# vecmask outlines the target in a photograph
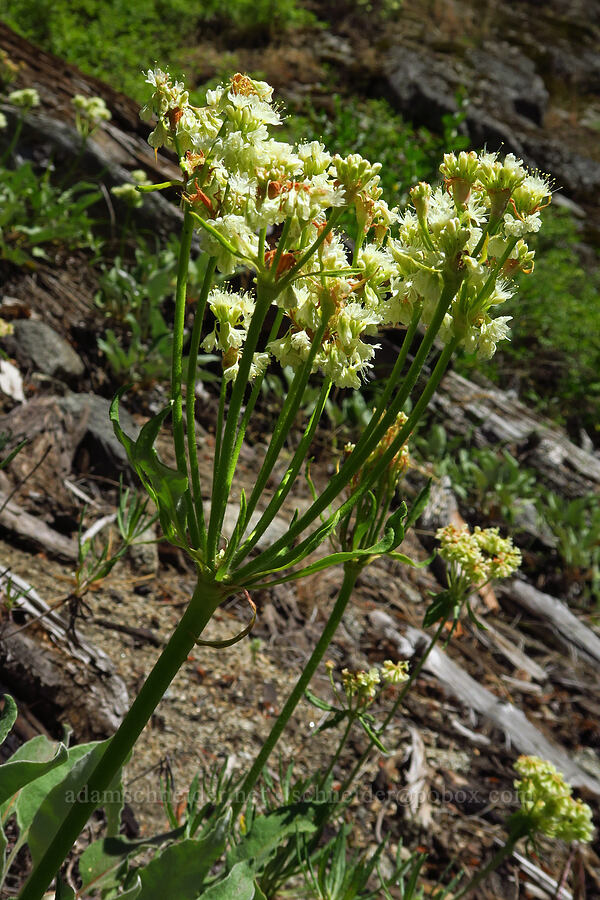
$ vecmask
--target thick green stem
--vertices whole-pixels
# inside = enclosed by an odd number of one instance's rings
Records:
[[[122,723],[108,745],[101,759],[81,793],[82,797],[101,797],[125,761],[168,687],[187,658],[200,634],[225,596],[222,590],[213,583],[206,583],[199,579],[192,600]],[[40,900],[91,815],[100,803],[76,800],[43,857],[35,868],[20,894],[20,900]]]
[[[302,698],[336,631],[350,599],[357,579],[362,567],[356,564],[347,563],[344,567],[344,579],[334,606],[320,638],[275,723],[238,792],[233,807],[232,821],[237,818],[256,783],[268,759],[297,705]]]

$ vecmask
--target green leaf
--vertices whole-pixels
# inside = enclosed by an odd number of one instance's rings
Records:
[[[139,872],[142,884],[139,900],[164,900],[166,887],[168,884],[168,896],[174,900],[193,900],[198,896],[198,891],[214,863],[224,851],[230,826],[230,815],[226,814],[218,820],[213,829],[200,839],[185,839],[170,845]]]
[[[309,802],[300,802],[276,810],[268,814],[259,816],[255,818],[249,831],[229,853],[227,857],[228,866],[244,860],[254,859],[262,866],[277,850],[288,835],[306,833],[311,834],[315,832],[316,826],[313,820],[315,816],[317,805]]]
[[[77,796],[86,784],[105,751],[109,740],[88,745],[83,745],[87,751],[83,755],[75,753],[82,747],[75,747],[70,750],[67,763],[68,769],[64,778],[53,786],[45,795],[35,812],[29,831],[28,842],[34,865],[40,860],[72,806]]]
[[[453,617],[455,606],[455,600],[454,596],[450,591],[446,590],[441,592],[434,597],[424,616],[423,625],[426,628],[440,621],[446,621]]]
[[[258,900],[265,895],[258,889],[254,881],[255,873],[253,867],[245,860],[234,865],[232,869],[224,879],[210,887],[199,896],[199,900],[235,900]]]
[[[0,768],[0,806],[16,794],[19,790],[67,761],[68,755],[67,749],[63,744],[59,744],[54,757],[47,761],[29,761],[25,760],[17,761],[10,760]]]
[[[7,694],[3,694],[4,705],[0,717],[0,745],[2,744],[10,732],[16,720],[18,713],[17,707],[13,698]],[[2,789],[0,785],[0,795]]]
[[[366,719],[359,714],[358,719],[365,732],[374,745],[383,753],[387,754],[388,752],[377,734]]]
[[[336,710],[332,716],[319,726],[313,733],[314,734],[320,733],[325,730],[335,727],[346,719],[348,718],[349,712],[346,710]]]
[[[107,889],[120,883],[127,861],[141,851],[179,839],[185,832],[185,824],[174,830],[159,834],[154,837],[137,841],[130,841],[121,837],[107,837],[94,842],[88,846],[81,856],[78,864],[83,889],[88,889],[91,885],[95,889]]]
[[[119,422],[119,404],[124,392],[130,385],[126,385],[115,394],[110,409],[110,417],[116,437],[124,447],[130,462],[159,511],[159,517],[162,529],[167,539],[177,546],[186,546],[186,506],[185,497],[188,486],[187,475],[165,465],[159,458],[153,446],[163,422],[171,410],[170,406],[164,409],[143,426],[135,442],[123,432]]]
[[[334,711],[335,707],[319,698],[307,688],[304,693],[306,698],[313,706],[324,711]]]
[[[141,882],[139,875],[136,874],[132,884],[126,890],[119,894],[115,900],[134,900],[138,897],[142,887]]]
[[[425,487],[421,490],[409,512],[404,525],[406,531],[413,526],[419,518],[428,504],[430,493],[432,479],[429,479]]]
[[[70,769],[80,757],[86,753],[92,745],[87,744],[71,748],[68,752],[68,757],[65,762],[47,771],[45,775],[30,782],[21,789],[15,800],[11,798],[0,806],[0,818],[5,818],[9,811],[15,813],[21,837],[25,840],[31,823],[44,799],[51,790],[64,779]],[[11,764],[23,760],[29,762],[47,762],[53,759],[57,750],[57,744],[48,740],[45,736],[41,735],[29,741],[17,750],[9,760]]]

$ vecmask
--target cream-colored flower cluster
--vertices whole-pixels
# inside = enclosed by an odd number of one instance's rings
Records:
[[[140,208],[143,204],[143,199],[142,195],[137,189],[136,185],[149,185],[151,183],[144,171],[136,169],[131,171],[132,182],[126,182],[111,188],[111,193],[118,198],[122,200],[129,206],[133,208]]]
[[[371,669],[352,672],[347,669],[342,670],[342,683],[346,696],[349,701],[356,698],[359,705],[369,705],[378,693],[380,684],[399,684],[408,680],[408,662],[402,661],[395,663],[390,660],[385,660],[381,667],[372,667]]]
[[[406,211],[401,221],[398,239],[388,242],[400,275],[393,282],[393,318],[408,324],[416,305],[423,305],[423,322],[430,323],[448,277],[454,272],[462,273],[460,285],[447,313],[440,334],[445,341],[458,337],[469,353],[477,351],[479,358],[491,358],[498,342],[509,337],[508,321],[511,317],[493,315],[494,310],[513,294],[510,276],[519,271],[530,272],[533,267],[533,256],[524,239],[530,233],[538,232],[540,225],[539,210],[550,203],[552,190],[549,180],[537,174],[532,174],[510,153],[503,160],[495,153],[462,152],[446,154],[440,170],[444,178],[444,186],[435,190],[423,182],[411,191],[414,210]]]
[[[502,162],[495,154],[446,154],[442,168],[446,187],[434,190],[428,185],[419,185],[412,193],[414,208],[401,216],[382,199],[379,163],[372,163],[358,155],[331,156],[319,141],[295,145],[271,137],[269,129],[282,121],[268,84],[240,74],[208,93],[204,107],[192,107],[185,86],[158,68],[146,74],[154,93],[143,114],[155,114],[158,120],[148,142],[155,148],[165,146],[177,153],[188,183],[186,202],[200,219],[198,234],[201,247],[215,257],[221,274],[231,274],[240,264],[260,272],[275,265],[275,279],[283,279],[292,268],[294,276],[274,301],[286,312],[287,327],[264,351],[284,365],[298,366],[309,358],[317,332],[322,336],[311,366],[340,387],[358,388],[371,367],[377,346],[373,339],[382,327],[408,323],[419,312],[425,325],[430,324],[445,285],[455,286],[455,293],[440,331],[445,340],[457,338],[484,358],[493,355],[497,342],[508,337],[507,317],[493,318],[490,311],[512,294],[509,277],[514,271],[531,269],[533,257],[521,235],[539,228],[539,208],[549,201],[550,189],[539,176],[531,176],[511,154]],[[340,233],[331,228],[313,256],[300,266],[299,259],[321,234],[329,217],[340,207],[354,211],[356,222],[354,253]],[[232,363],[226,367],[233,374],[240,344],[225,345],[225,328],[219,347]],[[282,226],[285,246],[279,254],[263,237],[278,234]],[[233,318],[241,301],[229,293]],[[241,335],[241,321],[230,334]],[[400,234],[390,236],[397,225]]]
[[[8,95],[8,102],[14,106],[25,111],[29,110],[40,105],[40,97],[38,91],[33,88],[26,88],[13,91]]]
[[[521,778],[514,783],[522,809],[531,820],[532,831],[538,831],[549,837],[562,839],[568,842],[576,840],[584,842],[592,841],[594,831],[591,808],[585,803],[572,797],[572,788],[552,764],[537,757],[522,755],[514,766]]]
[[[96,96],[87,97],[83,95],[77,94],[72,99],[72,103],[76,113],[78,130],[88,133],[94,129],[101,121],[108,121],[112,118],[111,113],[102,97]]]
[[[460,575],[472,587],[482,586],[492,580],[509,577],[520,566],[522,559],[520,550],[514,546],[511,538],[502,538],[497,528],[480,529],[477,525],[472,534],[467,525],[457,528],[451,524],[438,530],[436,536],[440,543],[439,555],[449,564],[460,571]]]

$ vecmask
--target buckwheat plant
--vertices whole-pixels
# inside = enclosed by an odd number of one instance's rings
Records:
[[[490,153],[447,154],[441,168],[445,184],[437,189],[422,183],[412,190],[412,207],[400,214],[383,200],[379,174],[381,166],[354,154],[342,159],[315,141],[294,146],[270,135],[282,120],[268,84],[239,74],[207,94],[205,107],[192,106],[185,86],[157,67],[146,75],[154,93],[142,115],[156,118],[149,145],[176,152],[182,179],[139,188],[142,192],[176,186],[180,191],[183,220],[174,316],[170,403],[132,438],[119,424],[120,391],[112,403],[111,420],[131,463],[158,510],[164,537],[190,557],[198,580],[185,613],[117,732],[82,771],[79,793],[60,824],[35,853],[35,867],[21,895],[24,900],[40,899],[105,791],[118,774],[158,702],[196,643],[216,610],[227,598],[315,573],[335,564],[343,566],[342,585],[320,640],[227,814],[234,825],[276,742],[330,643],[362,568],[383,555],[409,562],[397,549],[426,500],[424,493],[409,512],[405,503],[388,513],[405,445],[460,345],[488,359],[508,333],[507,318],[494,313],[512,291],[510,276],[534,265],[525,238],[539,227],[539,209],[550,201],[551,189],[544,177],[529,174],[519,160]],[[286,513],[285,501],[304,468],[323,409],[332,387],[359,390],[372,369],[380,329],[401,327],[406,332],[400,352],[368,424],[329,482],[303,512]],[[266,373],[272,365],[292,366],[295,374],[275,422],[250,493],[238,491],[236,524],[229,532],[223,531],[240,451]],[[199,348],[221,354],[223,372],[211,480],[201,480],[195,432],[195,382]],[[301,409],[304,392],[311,377],[320,381],[320,393],[295,452],[271,491],[266,488]],[[188,261],[194,233],[207,257],[205,273],[186,347],[187,367],[183,369]],[[153,443],[170,415],[176,462],[174,469],[159,459]],[[287,533],[264,546],[270,522],[288,514]],[[415,387],[437,339],[443,345],[422,390]],[[239,291],[229,278],[245,268],[251,273],[251,288]],[[337,226],[351,212],[353,232],[345,237]],[[314,554],[328,539],[333,550],[315,559]],[[249,632],[250,625],[234,638],[217,643],[227,647]],[[234,853],[228,878],[240,876]],[[210,864],[196,886],[210,881]],[[416,351],[409,365],[408,352],[416,341]],[[401,416],[410,398],[411,413]]]

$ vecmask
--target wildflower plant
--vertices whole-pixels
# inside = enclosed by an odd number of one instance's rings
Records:
[[[256,853],[259,833],[276,841],[289,834],[284,872],[297,872],[296,840],[300,827],[313,833],[331,807],[307,805],[302,821],[280,811],[248,819],[252,791],[276,743],[328,647],[363,568],[381,555],[411,564],[397,549],[427,500],[424,490],[409,510],[403,501],[391,511],[398,480],[406,465],[405,445],[460,345],[486,359],[508,335],[507,318],[495,313],[512,291],[510,276],[534,267],[526,236],[539,228],[539,210],[550,201],[551,189],[544,177],[529,174],[518,159],[487,153],[446,154],[442,167],[444,187],[416,186],[407,212],[390,207],[382,196],[380,166],[354,153],[342,159],[316,141],[292,145],[270,135],[283,119],[269,85],[240,73],[207,94],[205,107],[192,106],[185,85],[158,68],[147,72],[153,95],[142,113],[156,121],[148,142],[156,150],[164,147],[178,155],[182,179],[137,188],[142,193],[174,186],[180,193],[183,216],[173,322],[170,403],[133,437],[120,427],[119,406],[126,388],[119,390],[110,409],[114,430],[158,513],[164,537],[190,558],[198,577],[193,596],[176,629],[116,734],[80,766],[75,797],[54,834],[37,843],[33,871],[21,895],[24,900],[39,900],[106,789],[116,778],[155,707],[196,643],[218,607],[229,597],[250,592],[343,565],[341,588],[320,639],[263,746],[214,828],[189,850],[207,862],[187,894],[170,883],[173,895],[194,897],[211,883],[210,870],[245,807],[246,827],[220,873],[224,884],[277,885],[282,880],[266,850]],[[332,387],[358,390],[372,371],[380,329],[395,327],[406,330],[396,362],[365,429],[322,491],[313,486],[313,502],[302,512],[286,513],[286,500],[305,467],[317,427]],[[223,531],[242,444],[266,374],[277,365],[295,370],[249,493],[239,491],[235,526]],[[201,479],[195,429],[196,377],[200,349],[220,354],[222,374],[212,474],[208,484]],[[298,415],[311,377],[320,383],[319,395],[305,421],[297,448],[269,493],[267,488]],[[194,234],[207,258],[183,365],[190,250]],[[480,584],[496,572],[488,558],[498,552],[500,538],[489,535],[490,544],[476,541],[481,563],[468,572]],[[168,467],[159,457],[153,444],[170,415],[176,464]],[[437,338],[444,344],[423,389],[415,388]],[[288,528],[280,538],[265,543],[266,532],[274,518],[288,515]],[[346,697],[353,704],[366,697],[348,675]],[[140,873],[144,884],[159,876],[161,857]],[[233,277],[243,268],[251,273],[249,288],[241,292]],[[255,617],[237,637],[214,644],[227,647],[247,634]],[[351,214],[351,234],[343,235],[337,225]],[[407,356],[415,340],[418,346],[410,365]],[[329,540],[331,552],[314,556]]]
[[[72,99],[72,104],[75,110],[76,128],[84,142],[89,137],[102,121],[110,121],[112,116],[103,98],[96,96],[87,97],[83,95],[77,94]]]

